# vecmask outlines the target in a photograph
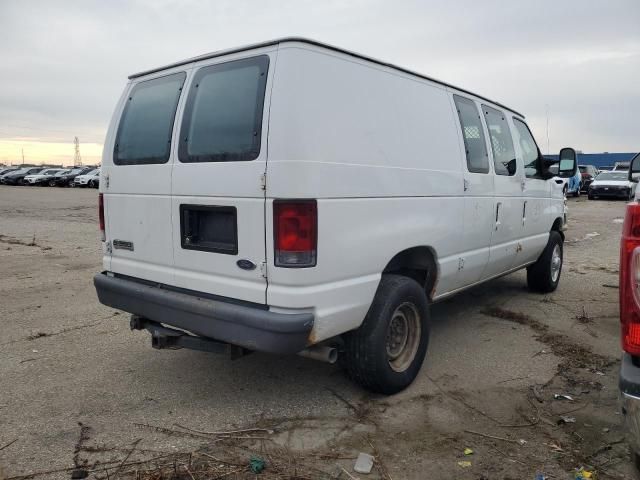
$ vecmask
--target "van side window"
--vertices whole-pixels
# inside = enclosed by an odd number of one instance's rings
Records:
[[[263,109],[269,56],[263,55],[256,57],[228,62],[201,68],[194,77],[185,108],[181,129],[179,151],[180,162],[207,162],[246,161],[256,159],[260,152]]]
[[[517,168],[517,164],[513,142],[509,127],[506,118],[502,112],[486,105],[482,105],[490,137],[494,160],[495,173],[499,175],[511,176],[515,175]]]
[[[186,76],[184,72],[174,74],[141,82],[133,87],[125,105],[118,127],[113,155],[113,160],[115,165],[159,164],[168,162],[170,154],[172,133],[178,101]]]
[[[457,95],[453,95],[462,131],[464,141],[468,171],[475,173],[489,173],[489,163],[484,133],[482,127],[481,118],[476,105],[472,100]]]
[[[525,176],[530,178],[538,176],[540,174],[538,161],[540,154],[538,147],[527,125],[521,120],[514,117],[513,120],[516,128],[517,136],[521,150],[522,150],[525,170]]]

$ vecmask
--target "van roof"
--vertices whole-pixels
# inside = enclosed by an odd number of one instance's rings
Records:
[[[171,68],[203,60],[245,51],[256,49],[288,42],[304,43],[338,52],[360,59],[368,61],[434,82],[474,96],[492,103],[508,110],[524,118],[524,115],[502,104],[488,98],[467,90],[423,74],[380,60],[318,41],[301,37],[284,37],[264,42],[246,45],[245,46],[212,52],[173,63],[161,67],[139,72],[129,76],[128,79],[133,79]]]

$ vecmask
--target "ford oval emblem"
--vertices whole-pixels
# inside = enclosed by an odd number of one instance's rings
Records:
[[[244,270],[253,270],[256,268],[256,264],[255,264],[249,260],[245,259],[241,259],[236,262],[236,263],[238,267]]]

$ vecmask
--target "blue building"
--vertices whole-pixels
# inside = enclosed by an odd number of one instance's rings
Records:
[[[612,169],[616,162],[628,162],[635,156],[637,152],[627,153],[610,153],[607,152],[603,153],[578,153],[578,165],[593,165],[598,168]],[[557,160],[559,155],[555,155],[545,155],[545,157],[551,158]]]

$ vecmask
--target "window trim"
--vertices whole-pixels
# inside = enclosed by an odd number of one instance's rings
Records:
[[[537,162],[537,171],[536,175],[529,177],[526,176],[526,164],[524,164],[524,155],[523,158],[524,175],[525,179],[542,179],[543,163],[542,165],[543,156],[533,134],[525,121],[517,117],[513,116],[512,119],[515,125],[516,121],[521,123],[526,128],[530,135],[536,147],[538,155]]]
[[[513,174],[506,173],[506,175],[498,172],[496,168],[496,157],[493,143],[491,139],[491,133],[490,126],[487,120],[487,116],[489,112],[483,112],[484,121],[487,133],[493,161],[493,171],[496,176],[507,177],[517,177],[519,170],[513,135],[510,128],[507,115],[501,110],[486,104],[481,104],[481,108],[484,110],[485,108],[499,113],[502,117],[507,127],[508,133],[511,140],[514,155],[514,159],[516,163],[516,169]]]
[[[195,73],[191,82],[182,115],[178,149],[178,160],[182,163],[212,163],[236,161],[251,161],[257,159],[260,155],[262,147],[262,134],[264,110],[266,95],[266,86],[271,58],[266,54],[254,56],[200,67]],[[226,154],[188,155],[188,132],[191,126],[197,88],[202,78],[209,74],[246,67],[247,66],[257,66],[261,69],[258,79],[258,85],[257,106],[254,118],[254,137],[251,150],[230,156]]]
[[[482,119],[481,111],[476,103],[473,99],[460,95],[454,93],[453,95],[454,106],[456,110],[459,125],[465,151],[465,159],[466,169],[468,173],[489,174],[491,173],[491,164],[486,143],[486,139]],[[467,140],[465,136],[465,127],[458,106],[456,99],[459,99],[463,102],[468,102],[472,104],[475,109],[478,116],[480,131],[482,138],[486,160],[486,172],[484,169],[480,170],[471,170],[470,168],[469,161]]]
[[[114,143],[112,159],[114,165],[121,166],[160,164],[164,164],[168,162],[171,156],[173,135],[178,107],[181,97],[187,75],[185,71],[179,71],[139,82],[134,85],[127,95],[126,102],[119,119],[118,126]],[[171,126],[169,134],[167,153],[161,157],[147,157],[141,160],[136,160],[130,159],[121,161],[118,157],[118,148],[123,126],[124,120],[129,109],[130,103],[136,90],[142,85],[149,85],[150,81],[160,83],[165,82],[171,77],[176,77],[181,75],[182,81],[178,89],[179,93],[176,99],[171,122]]]

